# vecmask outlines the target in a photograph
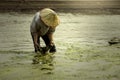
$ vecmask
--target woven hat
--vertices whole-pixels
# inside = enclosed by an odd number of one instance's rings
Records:
[[[41,19],[46,25],[51,27],[54,28],[59,25],[60,21],[58,17],[56,12],[51,9],[47,8],[44,9],[43,8],[40,12],[40,15]]]

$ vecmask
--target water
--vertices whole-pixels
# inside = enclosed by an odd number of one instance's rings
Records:
[[[59,44],[89,44],[91,45],[96,44],[101,45],[99,44],[105,45],[103,44],[107,45],[107,42],[110,38],[115,37],[120,37],[120,15],[82,15],[78,13],[74,14],[70,13],[59,13],[61,21],[61,24],[58,26],[54,35],[55,37],[55,42],[59,49]],[[29,29],[30,24],[34,15],[35,14],[28,14],[10,13],[0,13],[0,20],[1,18],[0,25],[0,51],[33,51],[33,45]]]
[[[55,41],[57,48],[57,53],[54,54],[51,58],[50,55],[43,56],[41,57],[42,61],[47,61],[51,60],[53,65],[54,66],[50,66],[42,64],[35,65],[31,64],[34,55],[33,51],[34,51],[33,45],[30,33],[30,27],[29,27],[32,20],[34,14],[30,14],[8,13],[0,13],[0,20],[1,18],[0,25],[0,79],[3,80],[35,80],[81,80],[119,80],[120,78],[120,49],[119,45],[117,46],[118,45],[109,46],[107,41],[111,39],[113,37],[120,37],[120,15],[83,15],[78,13],[74,14],[68,13],[59,13],[61,21],[61,24],[58,26],[54,35]],[[47,68],[48,68],[49,66],[51,70],[43,70]],[[42,46],[44,46],[43,40],[42,42]]]

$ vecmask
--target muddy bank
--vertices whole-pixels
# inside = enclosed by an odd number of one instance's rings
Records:
[[[32,60],[34,55],[32,42],[29,30],[29,26],[32,20],[34,14],[30,14],[8,13],[0,13],[0,20],[1,18],[0,25],[0,80],[119,80],[120,78],[120,45],[118,44],[110,46],[109,47],[108,41],[113,37],[120,37],[120,22],[119,24],[120,19],[120,15],[85,15],[78,13],[73,14],[71,13],[59,13],[61,19],[61,23],[56,30],[56,33],[54,34],[55,38],[55,42],[57,47],[57,51],[58,52],[53,55],[47,55],[42,57],[43,61],[45,60],[47,61],[51,60],[51,65],[46,64],[42,64],[42,60],[40,64],[34,65],[32,64]],[[44,46],[43,40],[42,42],[42,46]]]

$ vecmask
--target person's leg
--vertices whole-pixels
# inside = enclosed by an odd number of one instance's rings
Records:
[[[46,45],[46,46],[50,44],[50,39],[49,41],[48,35],[44,35],[43,37],[42,35],[42,38],[44,41]]]
[[[50,47],[49,48],[50,41],[47,35],[43,35],[45,36],[42,36],[43,41],[44,40],[46,47],[44,47],[42,48],[44,53],[47,53],[45,52],[49,51]]]
[[[56,47],[54,43],[51,47],[50,42],[50,40],[47,34],[43,36],[42,37],[42,38],[44,41],[46,45],[49,49],[49,52],[56,52]]]

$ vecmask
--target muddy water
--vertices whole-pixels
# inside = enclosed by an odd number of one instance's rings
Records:
[[[34,14],[9,13],[0,13],[0,80],[81,80],[119,80],[120,78],[120,49],[119,45],[115,45],[111,46],[108,45],[107,41],[113,37],[120,37],[120,15],[85,15],[77,13],[76,14],[68,13],[59,13],[61,21],[61,24],[58,26],[54,35],[55,37],[55,41],[57,48],[57,53],[53,55],[52,55],[52,59],[55,59],[52,62],[53,66],[48,66],[40,64],[36,65],[32,65],[32,60],[34,53],[32,41],[31,36],[29,31],[29,27],[32,20]],[[47,56],[44,56],[43,59],[47,60]],[[44,45],[43,40],[42,42],[41,41],[43,47]],[[47,54],[48,59],[51,55],[49,57]],[[50,68],[45,68],[45,67],[49,67]],[[48,70],[43,70],[46,69]]]
[[[120,16],[118,15],[91,15],[92,16],[88,15],[81,15],[77,14],[75,15],[71,14],[67,14],[68,15],[64,14],[62,15],[65,16],[67,16],[65,17],[65,18],[61,16],[62,22],[62,23],[58,29],[59,29],[58,32],[63,34],[58,34],[61,36],[61,35],[65,38],[68,38],[65,40],[72,43],[73,42],[77,42],[77,41],[81,43],[84,43],[85,41],[85,44],[92,43],[92,44],[95,43],[102,43],[103,41],[103,44],[105,39],[105,41],[114,36],[118,36],[118,37],[120,36],[119,32],[120,29],[119,24],[120,26],[119,20]],[[68,17],[68,19],[66,18],[67,17]],[[57,33],[56,35],[58,35]]]
[[[67,13],[69,14],[60,13],[61,24],[58,26],[55,35],[55,41],[58,42],[72,43],[89,44],[106,44],[106,41],[113,37],[119,37],[120,35],[120,22],[119,24],[120,19],[120,15],[85,15],[75,14]],[[26,14],[8,13],[1,13],[0,16],[1,21],[0,22],[0,50],[10,50],[27,51],[32,51],[33,49],[32,41],[31,38],[30,34],[29,29],[30,24],[33,17],[33,14]]]

